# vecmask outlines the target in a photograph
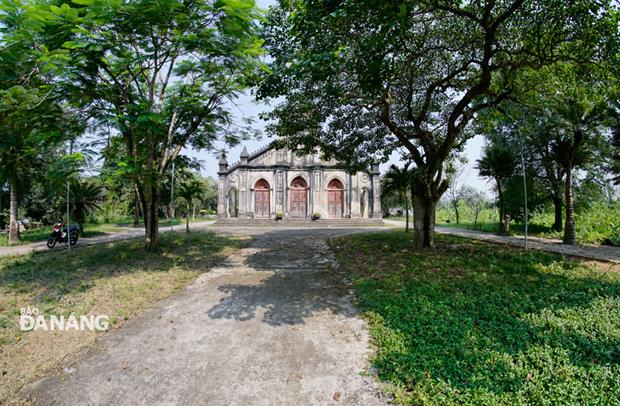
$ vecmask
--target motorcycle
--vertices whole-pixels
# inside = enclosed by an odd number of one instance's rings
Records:
[[[76,244],[78,240],[79,236],[79,227],[77,224],[71,225],[68,233],[66,228],[62,222],[58,222],[53,228],[52,232],[47,242],[48,249],[54,248],[57,242],[66,243],[69,236],[69,242],[72,246]]]

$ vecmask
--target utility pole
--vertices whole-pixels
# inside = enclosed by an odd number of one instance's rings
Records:
[[[524,244],[524,248],[527,249],[528,229],[528,216],[527,191],[526,172],[524,156],[524,149],[523,140],[521,140],[521,151],[522,171],[524,190],[524,199],[525,227]]]
[[[524,249],[527,249],[528,235],[528,217],[527,190],[526,171],[526,167],[524,157],[524,144],[523,139],[519,136],[521,151],[521,156],[522,172],[524,191],[524,214],[525,214],[524,218],[525,222],[524,245]],[[518,125],[515,123],[513,127],[514,130],[518,131]],[[511,115],[504,112],[506,115],[514,121],[514,119]]]
[[[171,193],[171,212],[172,216],[170,217],[174,217],[174,190],[175,170],[175,163],[173,160],[172,165],[172,172]],[[174,218],[171,218],[170,227],[171,225],[171,231],[174,231],[174,222],[173,224]]]
[[[69,180],[70,176],[70,172],[67,176],[66,191],[67,196],[66,197],[67,203],[66,208],[67,214],[66,230],[67,245],[69,251],[71,249],[70,238],[70,182]],[[72,153],[73,145],[73,140],[71,140],[70,143],[70,148],[69,155],[73,154]]]

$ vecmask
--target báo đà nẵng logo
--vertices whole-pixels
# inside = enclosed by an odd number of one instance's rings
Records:
[[[19,323],[21,331],[34,331],[38,330],[49,331],[107,331],[109,323],[107,315],[83,315],[77,316],[73,314],[68,316],[60,315],[61,316],[52,315],[46,316],[40,313],[38,308],[34,307],[24,307],[20,309],[20,316]]]

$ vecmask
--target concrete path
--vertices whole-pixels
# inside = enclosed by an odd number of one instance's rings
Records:
[[[370,229],[226,229],[227,233],[253,234],[249,246],[200,278],[187,289],[100,339],[97,347],[61,375],[48,377],[23,389],[21,394],[38,404],[89,405],[360,405],[369,406],[386,404],[378,393],[374,377],[368,376],[369,339],[363,323],[352,304],[352,291],[345,278],[335,267],[335,260],[326,243],[328,237]]]
[[[80,237],[77,244],[71,248],[76,248],[115,241],[140,237],[144,237],[145,232],[143,228],[119,227],[119,232],[110,232],[103,235],[92,237]],[[0,246],[0,257],[15,255],[22,255],[39,251],[51,251],[47,246],[45,241],[31,243],[14,246]],[[190,223],[190,229],[202,229],[205,227],[213,225],[213,221],[207,221],[203,222]],[[174,230],[179,231],[185,231],[185,224],[174,225]],[[57,244],[53,250],[62,250],[67,249],[66,244]],[[163,233],[171,231],[170,226],[162,226],[159,233]]]
[[[560,240],[537,238],[539,237],[528,237],[527,248],[533,249],[575,257],[615,263],[620,263],[620,247],[614,247],[598,245],[564,245]],[[438,233],[458,236],[495,243],[520,247],[524,247],[524,236],[500,236],[492,233],[473,230],[437,226],[434,230]],[[404,222],[389,220],[383,220],[387,224],[404,227]]]

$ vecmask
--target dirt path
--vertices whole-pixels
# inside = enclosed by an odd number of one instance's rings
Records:
[[[250,245],[204,276],[186,290],[99,340],[99,346],[59,376],[51,376],[25,388],[22,393],[41,404],[147,404],[270,405],[378,405],[387,403],[378,394],[374,378],[367,375],[369,345],[367,333],[353,306],[350,288],[335,268],[335,260],[326,243],[327,237],[358,231],[350,229],[248,229],[235,232],[254,234]]]
[[[620,247],[613,247],[598,245],[565,245],[559,240],[546,239],[535,237],[528,237],[528,248],[570,256],[587,259],[616,263],[620,263]],[[500,236],[492,233],[465,229],[438,226],[434,229],[438,233],[459,236],[479,240],[495,243],[510,245],[520,247],[524,246],[524,236]],[[406,226],[403,221],[383,220],[387,224],[400,227]]]

